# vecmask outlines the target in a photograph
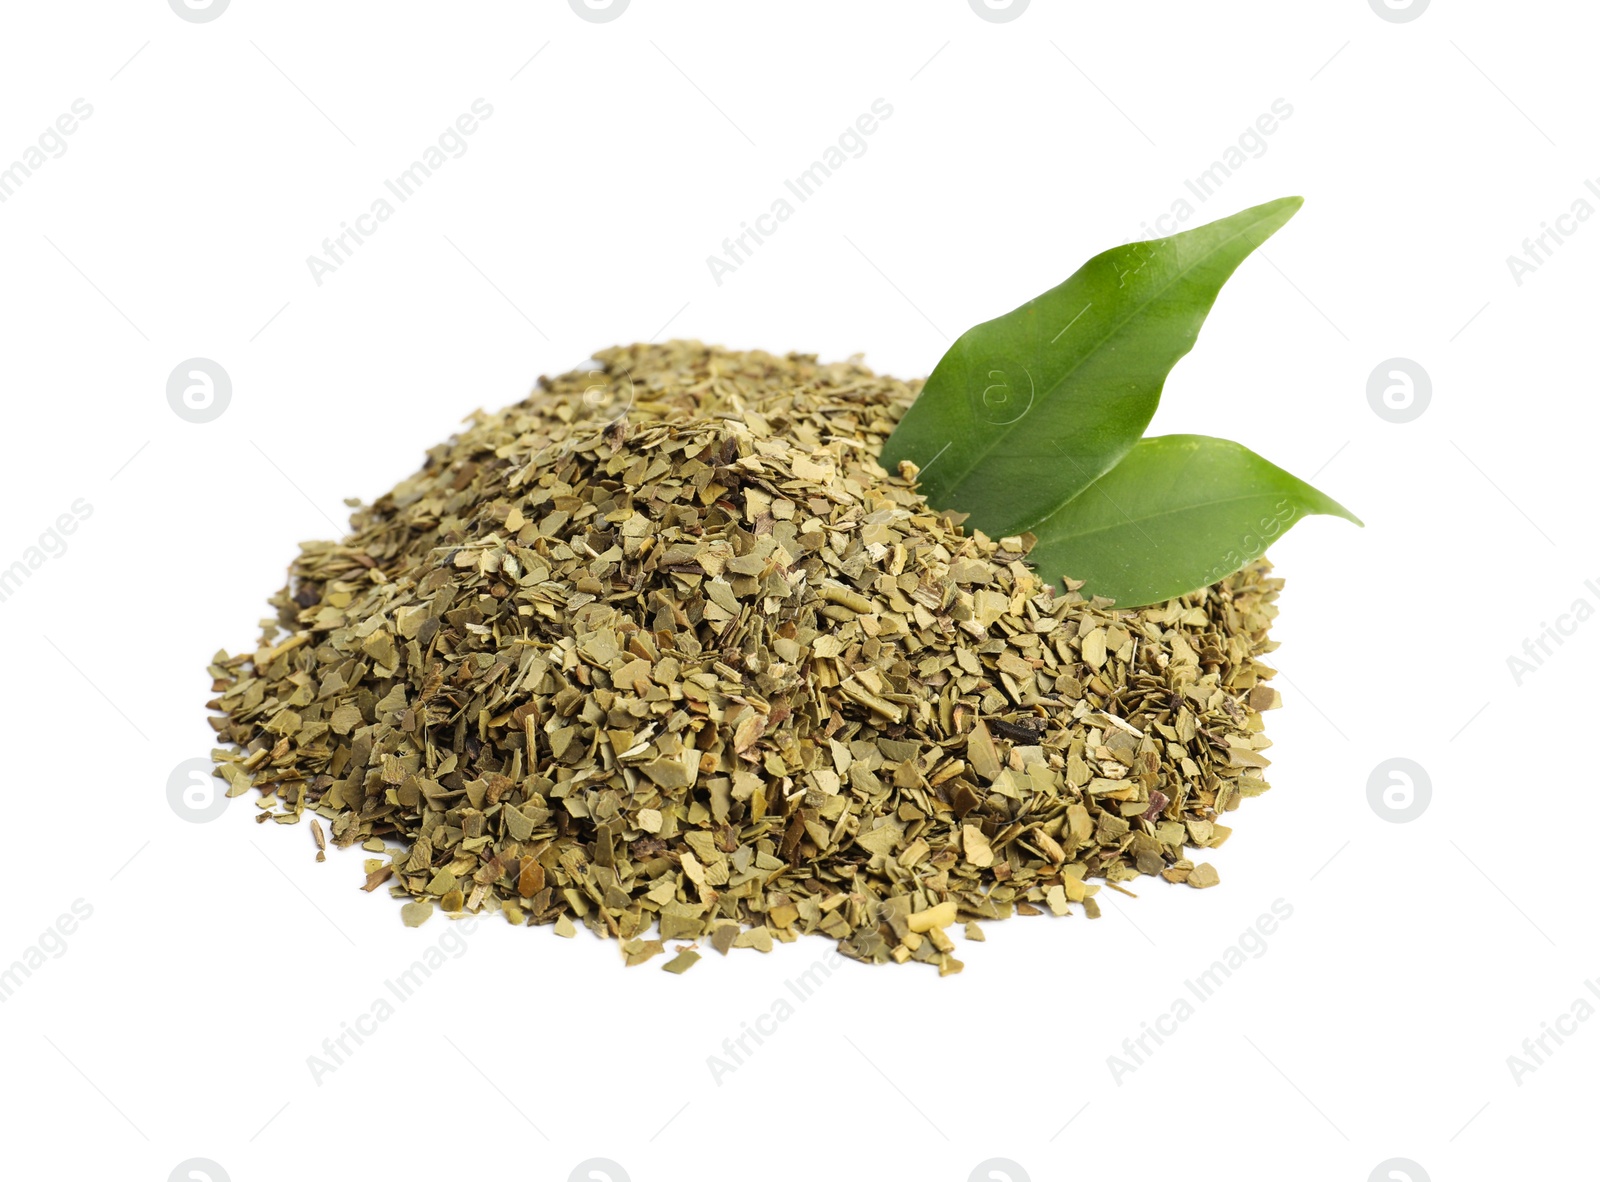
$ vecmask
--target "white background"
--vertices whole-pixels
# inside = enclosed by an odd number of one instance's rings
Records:
[[[180,1160],[206,1157],[235,1179],[482,1176],[562,1180],[590,1157],[621,1164],[613,1179],[896,1177],[963,1180],[986,1158],[1011,1182],[1093,1176],[1366,1179],[1387,1158],[1412,1159],[1412,1180],[1550,1176],[1588,1141],[1600,1022],[1583,1024],[1520,1082],[1506,1063],[1600,975],[1592,911],[1592,669],[1600,625],[1585,624],[1518,686],[1506,659],[1592,589],[1593,284],[1600,218],[1517,284],[1506,262],[1600,177],[1592,145],[1594,12],[1576,4],[1439,3],[1409,23],[1382,20],[1366,2],[1034,3],[1014,22],[985,22],[963,1],[634,4],[613,23],[582,21],[563,0],[463,5],[236,1],[212,23],[186,23],[161,1],[7,5],[0,34],[0,168],[82,97],[94,114],[0,206],[0,328],[6,396],[0,567],[18,559],[79,498],[93,513],[0,609],[5,639],[6,884],[0,967],[21,956],[79,898],[94,912],[0,1007],[8,1175],[166,1180]],[[662,335],[866,360],[886,373],[925,375],[955,334],[1055,284],[1096,250],[1136,237],[1280,97],[1294,112],[1187,224],[1293,192],[1307,205],[1229,284],[1151,428],[1234,437],[1323,488],[1368,521],[1311,520],[1278,544],[1284,710],[1269,717],[1275,790],[1236,812],[1219,888],[1202,893],[1146,880],[1101,919],[993,923],[960,976],[847,964],[720,1087],[705,1062],[830,947],[822,940],[704,961],[685,977],[620,966],[614,945],[491,922],[335,1072],[314,1083],[307,1062],[449,926],[404,929],[386,892],[360,893],[359,854],[315,864],[306,827],[257,827],[249,797],[208,825],[186,823],[165,800],[173,767],[208,751],[209,657],[248,648],[298,541],[332,533],[346,498],[381,494],[473,408],[503,406],[600,347]],[[880,97],[894,108],[868,145],[720,286],[705,262]],[[494,113],[413,199],[319,286],[305,262],[480,97]],[[1280,897],[1293,918],[1143,1065],[1116,1082],[1107,1062]],[[167,374],[196,355],[226,367],[234,397],[215,422],[186,423],[166,403]],[[1368,775],[1396,755],[1427,769],[1433,800],[1417,821],[1392,824],[1368,805]],[[1414,422],[1386,422],[1367,403],[1368,374],[1398,355],[1431,375],[1433,401]]]

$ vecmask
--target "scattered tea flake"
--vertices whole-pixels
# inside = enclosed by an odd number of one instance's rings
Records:
[[[546,879],[544,868],[536,860],[528,859],[522,866],[518,877],[516,891],[517,895],[524,898],[532,898],[544,889]]]
[[[756,927],[743,930],[734,941],[734,947],[747,948],[753,948],[763,953],[772,951],[772,934],[770,930],[764,927]]]
[[[1095,831],[1095,825],[1086,807],[1079,804],[1068,805],[1066,814],[1067,822],[1067,834],[1075,848],[1090,841]]]
[[[626,964],[631,967],[644,963],[656,955],[664,951],[664,941],[654,940],[635,939],[624,942],[622,948]]]
[[[1217,885],[1220,880],[1217,870],[1209,863],[1200,863],[1191,870],[1186,881],[1191,887],[1204,888]]]
[[[507,832],[512,840],[520,842],[529,840],[535,828],[533,821],[516,807],[507,803],[502,809],[502,813],[505,823]]]
[[[1084,662],[1092,669],[1097,670],[1103,666],[1107,657],[1106,636],[1106,629],[1096,627],[1086,634],[1081,641],[1081,655]]]
[[[1249,693],[1248,704],[1250,709],[1259,712],[1280,708],[1282,704],[1282,697],[1280,691],[1267,685],[1261,684],[1253,687]]]
[[[230,798],[242,795],[255,785],[251,775],[240,763],[229,762],[221,765],[216,773],[230,785],[224,795]]]
[[[962,842],[966,861],[975,867],[986,868],[994,864],[995,856],[988,839],[983,833],[981,827],[975,824],[967,824],[962,827]]]
[[[692,949],[685,949],[676,956],[662,966],[663,971],[678,974],[684,973],[701,959],[701,955]]]
[[[564,912],[557,917],[554,926],[555,935],[565,938],[573,938],[576,934],[576,930],[569,915]]]
[[[1061,884],[1051,885],[1047,892],[1046,902],[1049,909],[1055,916],[1063,916],[1069,913],[1068,902],[1064,886]]]
[[[664,939],[687,938],[699,937],[704,925],[701,906],[673,902],[669,902],[662,907],[659,928],[661,935]]]
[[[640,770],[659,787],[670,790],[680,790],[690,787],[694,782],[694,773],[698,761],[694,759],[692,751],[683,756],[670,758],[662,756],[640,766]]]
[[[330,729],[338,735],[348,735],[356,728],[362,725],[364,721],[362,713],[356,705],[349,703],[345,703],[335,708],[329,718]]]
[[[967,749],[967,758],[973,769],[984,781],[992,782],[999,776],[1002,764],[995,743],[985,723],[980,719],[968,736]]]
[[[968,941],[984,942],[986,938],[980,926],[977,922],[968,922],[964,928],[964,936]]]
[[[947,900],[935,906],[906,916],[906,922],[910,931],[916,933],[926,933],[938,928],[946,927],[957,921],[957,905],[955,900]]]
[[[899,846],[902,836],[901,831],[893,825],[887,825],[856,836],[856,844],[870,853],[886,856],[892,855]]]
[[[434,912],[434,904],[427,901],[413,901],[402,906],[401,914],[404,924],[409,927],[417,927],[424,923]]]

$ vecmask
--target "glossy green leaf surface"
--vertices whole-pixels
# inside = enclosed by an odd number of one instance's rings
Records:
[[[964,332],[936,366],[922,392],[886,443],[881,460],[891,471],[904,459],[920,467],[919,485],[931,506],[968,513],[968,525],[996,537],[1022,533],[1055,514],[1110,470],[1133,448],[1157,407],[1168,372],[1190,349],[1223,284],[1245,258],[1293,215],[1303,201],[1289,196],[1167,238],[1115,247],[1094,257],[1063,283],[1013,311]]]
[[[1239,444],[1199,435],[1170,435],[1142,439],[1119,464],[1033,531],[1039,539],[1028,559],[1052,583],[1065,576],[1086,581],[1081,594],[1112,597],[1121,608],[1157,603],[1208,586],[1261,555],[1270,544],[1306,515],[1331,514],[1362,523],[1338,502]]]

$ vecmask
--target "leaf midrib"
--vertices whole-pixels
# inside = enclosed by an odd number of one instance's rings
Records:
[[[1084,538],[1092,535],[1120,529],[1129,524],[1135,525],[1181,514],[1253,500],[1266,499],[1284,494],[1265,492],[1254,492],[1231,497],[1191,504],[1136,516],[1131,516],[1124,513],[1122,521],[1077,532],[1052,534],[1051,543],[1063,540]],[[1296,498],[1300,503],[1304,508],[1304,499]]]

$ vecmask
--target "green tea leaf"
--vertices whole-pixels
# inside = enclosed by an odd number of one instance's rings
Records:
[[[1064,576],[1085,580],[1083,594],[1114,598],[1119,608],[1152,604],[1204,587],[1260,556],[1272,542],[1307,514],[1331,514],[1362,523],[1338,502],[1235,442],[1195,435],[1171,435],[1142,439],[1117,466],[1034,531],[1039,539],[1028,559],[1052,582]]]
[[[1293,215],[1303,199],[1289,196],[1167,238],[1118,246],[1091,259],[1065,282],[1005,315],[970,329],[947,352],[885,446],[880,460],[892,472],[903,459],[918,464],[921,489],[932,506],[969,513],[968,525],[996,537],[1021,533],[1048,517],[1109,470],[1134,446],[1157,406],[1166,375],[1191,346],[1223,283],[1249,254]]]

